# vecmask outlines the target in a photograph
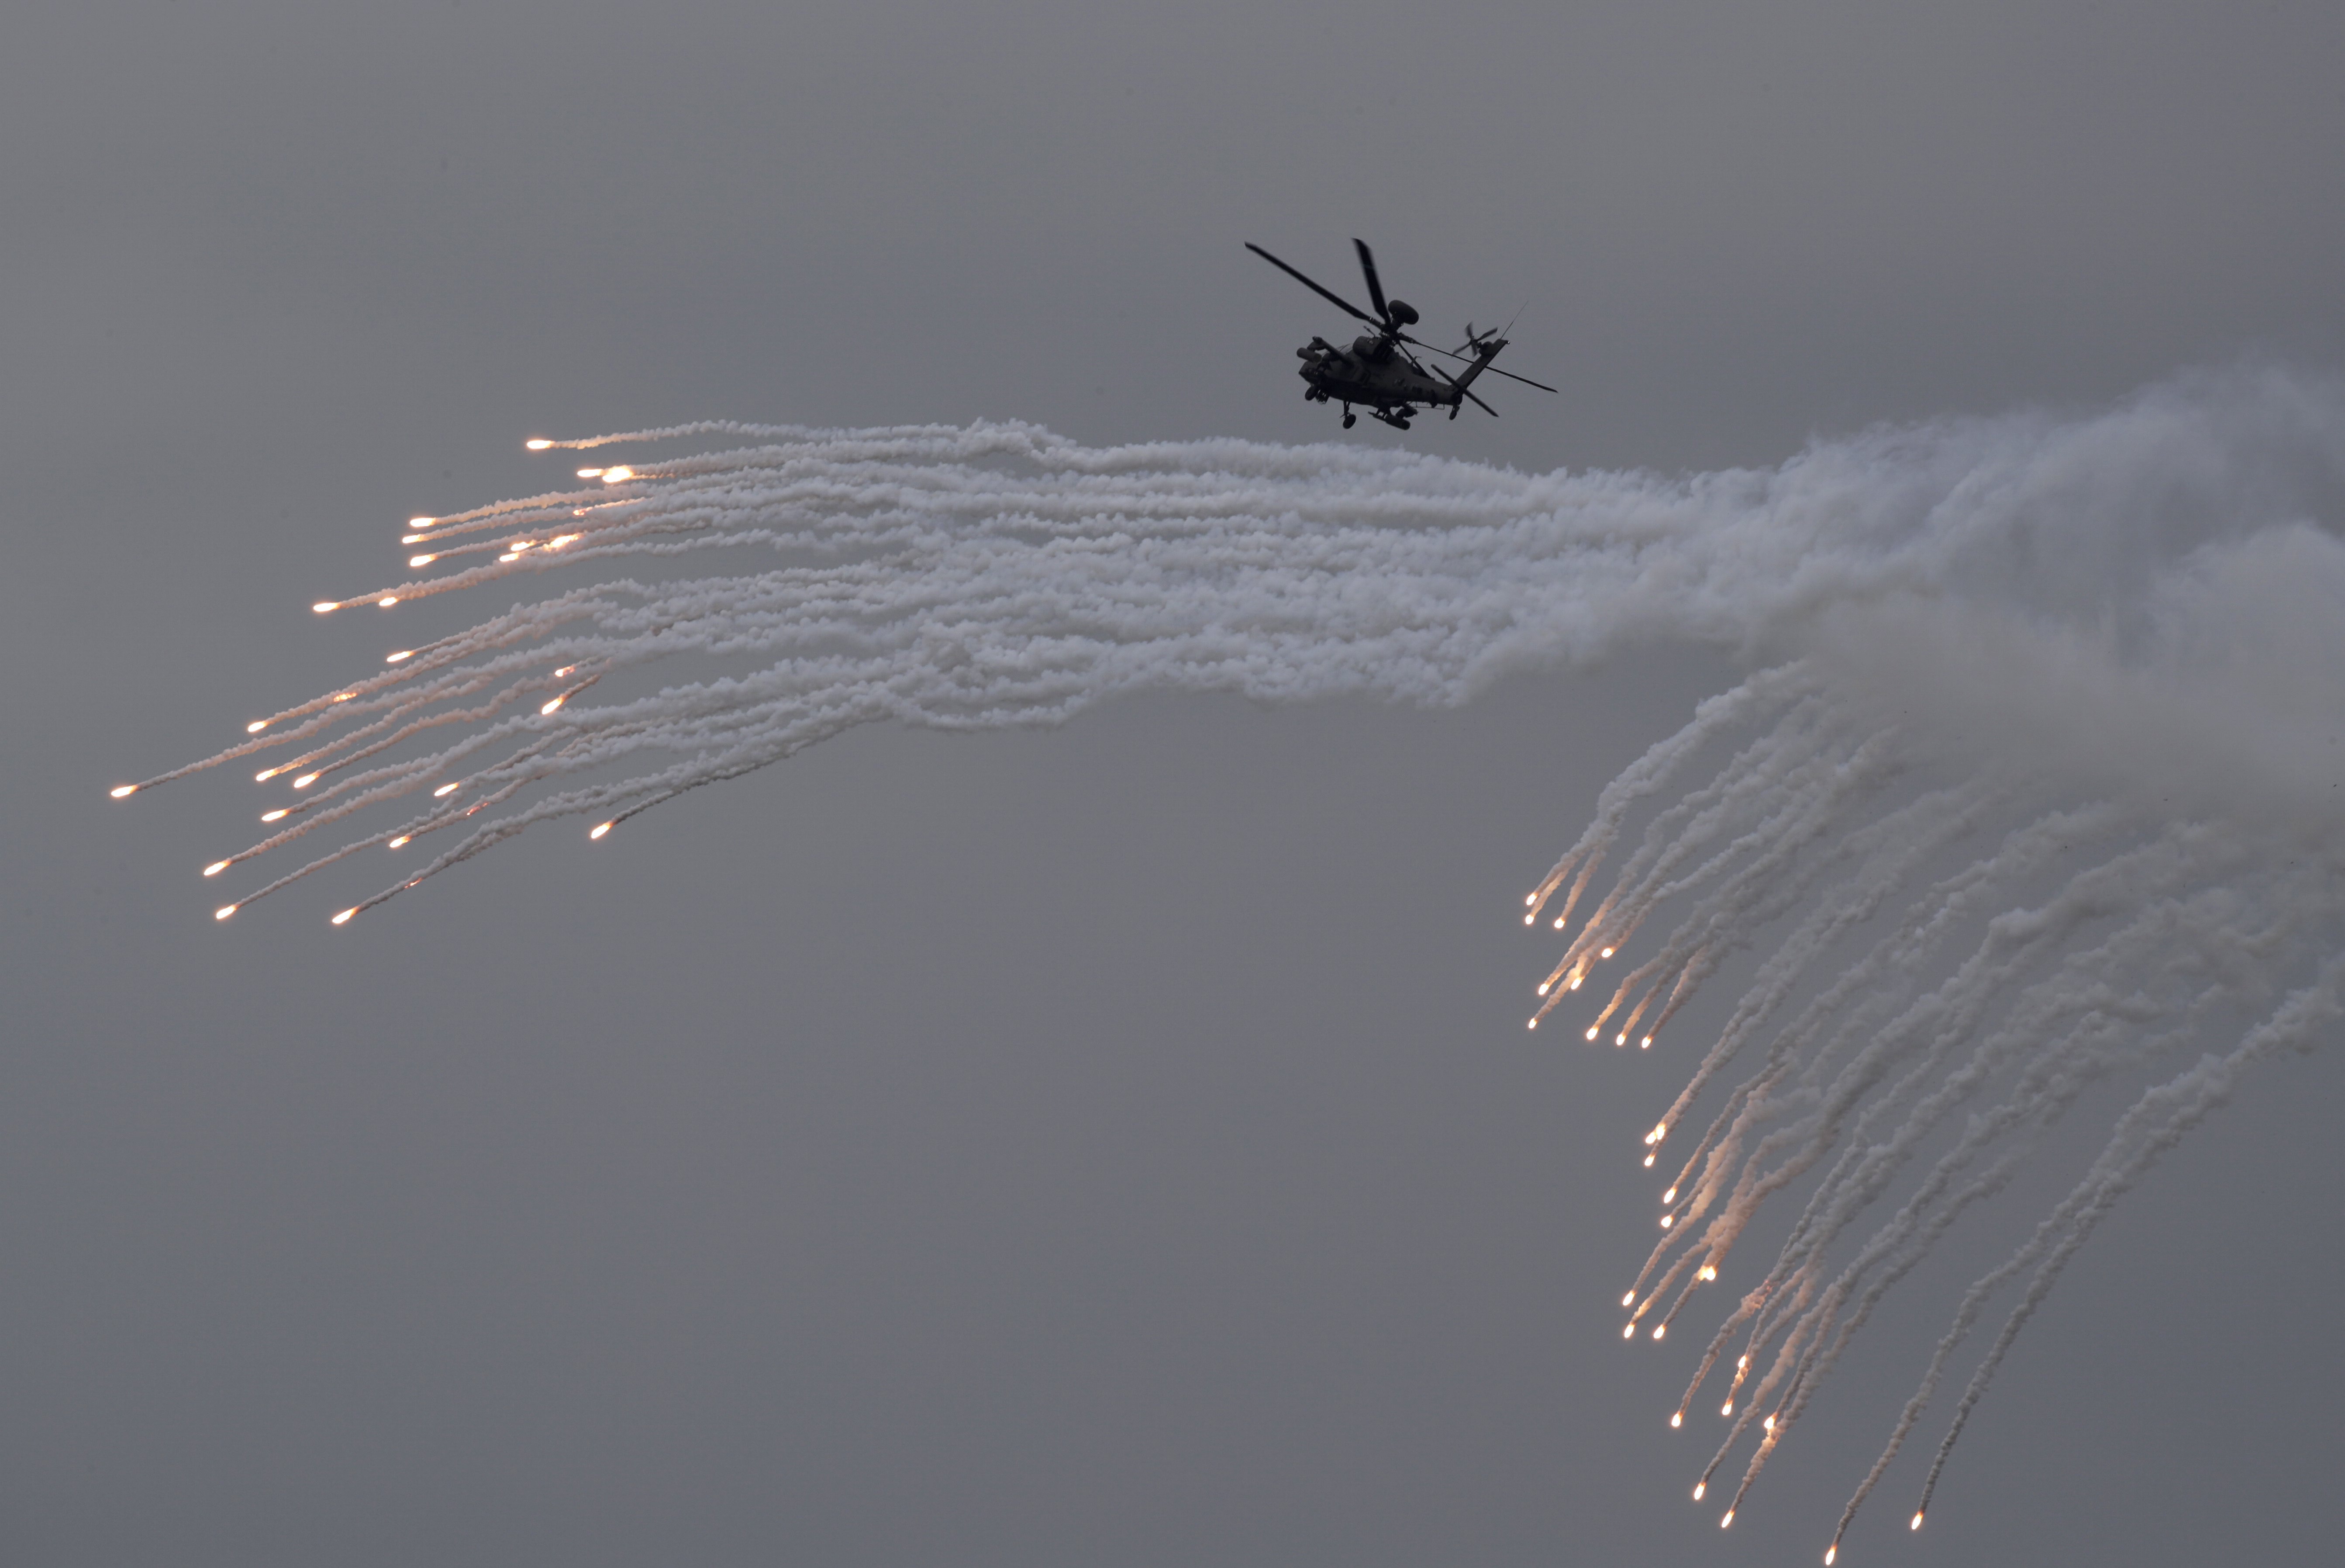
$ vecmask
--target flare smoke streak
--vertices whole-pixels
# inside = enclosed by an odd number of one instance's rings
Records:
[[[1292,702],[1346,693],[1453,705],[1507,674],[1569,668],[1670,639],[1722,647],[1753,672],[1611,784],[1583,835],[1531,891],[1524,920],[1568,933],[1530,1024],[1560,1013],[1577,1039],[1656,1049],[1703,981],[1746,950],[1752,977],[1641,1151],[1662,1186],[1660,1241],[1623,1302],[1629,1335],[1660,1336],[1712,1281],[1731,1289],[1671,1424],[1718,1400],[1725,1432],[1696,1495],[1741,1455],[1728,1519],[1879,1303],[1959,1219],[2001,1194],[2084,1095],[2128,1083],[2135,1097],[2076,1186],[1966,1294],[1833,1535],[1832,1551],[1968,1350],[1970,1374],[1921,1489],[1923,1509],[1967,1417],[2021,1328],[2109,1207],[2259,1058],[2326,1039],[2340,1011],[2345,745],[2345,387],[2251,368],[2175,379],[2106,411],[1950,420],[1816,443],[1780,468],[1693,475],[1521,473],[1386,449],[1213,441],[1091,449],[1021,423],[829,431],[716,424],[532,446],[574,451],[702,434],[739,439],[736,449],[591,470],[572,489],[411,525],[414,576],[319,608],[356,614],[528,573],[597,579],[513,609],[258,723],[245,743],[131,790],[250,757],[287,787],[265,838],[206,872],[287,851],[301,862],[219,914],[385,845],[414,859],[340,922],[541,821],[582,817],[596,836],[644,810],[875,720],[965,730],[1056,724],[1120,692],[1169,686]],[[1771,1198],[1785,1211],[1771,1261],[1734,1256]],[[765,557],[746,574],[688,575],[703,551]],[[617,679],[659,661],[680,669],[675,684]],[[1970,1338],[1991,1310],[2003,1325],[1981,1352]]]

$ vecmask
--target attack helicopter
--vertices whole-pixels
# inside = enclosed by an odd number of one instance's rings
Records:
[[[1495,369],[1489,363],[1508,343],[1501,329],[1477,334],[1469,321],[1465,344],[1457,351],[1436,349],[1402,330],[1419,322],[1419,312],[1400,298],[1386,299],[1369,246],[1355,238],[1354,241],[1375,315],[1370,315],[1251,241],[1244,247],[1374,329],[1343,349],[1317,337],[1295,351],[1304,363],[1298,372],[1306,382],[1305,400],[1342,402],[1344,429],[1356,424],[1354,403],[1367,407],[1373,418],[1406,431],[1418,405],[1447,408],[1453,421],[1466,400],[1495,416],[1497,411],[1467,389],[1484,370],[1553,393],[1558,389]],[[1408,352],[1409,346],[1463,362],[1468,368],[1454,378],[1436,365],[1429,367]]]

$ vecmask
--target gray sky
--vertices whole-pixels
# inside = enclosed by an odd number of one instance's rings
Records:
[[[1583,679],[1516,682],[1457,713],[1136,699],[1048,735],[863,733],[657,814],[596,855],[527,839],[339,934],[307,892],[216,929],[197,867],[250,832],[249,792],[213,777],[117,807],[102,786],[213,751],[244,721],[374,663],[381,632],[303,608],[391,566],[397,522],[538,485],[519,440],[713,417],[835,423],[1030,418],[1086,440],[1336,434],[1293,379],[1292,347],[1342,319],[1239,248],[1250,238],[1346,291],[1353,234],[1440,332],[1522,311],[1508,364],[1565,389],[1385,440],[1528,467],[1764,463],[1873,420],[2108,399],[2175,368],[2255,353],[2337,369],[2345,19],[2333,5],[1424,6],[705,5],[141,6],[20,8],[0,50],[0,442],[5,442],[9,1031],[0,1077],[7,1338],[0,1343],[0,1538],[25,1563],[1324,1563],[1811,1562],[1944,1317],[1936,1295],[1890,1310],[1726,1539],[1682,1497],[1703,1455],[1662,1428],[1683,1361],[1620,1349],[1612,1308],[1650,1232],[1632,1139],[1684,1068],[1525,1040],[1519,1017],[1544,957],[1508,907],[1579,829],[1602,782],[1731,675],[1710,656],[1667,652]],[[2335,1054],[2275,1067],[2127,1203],[2035,1325],[1965,1440],[1924,1535],[1890,1540],[1909,1490],[1892,1484],[1848,1561],[2135,1561],[2325,1554],[2340,1226],[2307,1199],[2345,1185]]]

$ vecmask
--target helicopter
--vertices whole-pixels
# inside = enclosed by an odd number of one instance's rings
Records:
[[[1374,329],[1343,349],[1315,336],[1295,353],[1304,362],[1297,373],[1306,381],[1305,400],[1343,403],[1342,427],[1349,429],[1356,423],[1353,404],[1366,406],[1373,418],[1405,431],[1418,406],[1447,407],[1453,421],[1467,400],[1496,417],[1497,410],[1467,389],[1485,370],[1553,393],[1558,389],[1492,368],[1490,361],[1508,344],[1502,329],[1477,333],[1469,321],[1465,344],[1457,351],[1436,349],[1402,330],[1419,322],[1419,312],[1400,298],[1386,299],[1370,248],[1356,237],[1354,241],[1375,315],[1371,316],[1254,243],[1244,247]],[[1467,369],[1456,377],[1409,354],[1408,346],[1464,362]]]

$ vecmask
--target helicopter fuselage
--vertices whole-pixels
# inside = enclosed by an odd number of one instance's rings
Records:
[[[1386,412],[1418,406],[1449,406],[1459,400],[1455,389],[1418,371],[1387,342],[1372,336],[1361,336],[1345,349],[1316,338],[1295,352],[1304,362],[1298,370],[1315,400],[1355,404]]]

